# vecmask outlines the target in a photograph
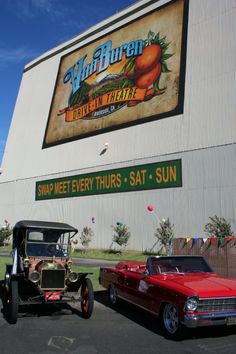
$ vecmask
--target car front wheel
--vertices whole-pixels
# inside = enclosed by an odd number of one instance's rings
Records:
[[[178,311],[175,305],[170,303],[166,303],[168,304],[165,304],[162,312],[162,322],[163,328],[168,337],[177,338],[181,337],[182,333],[183,326],[180,322]]]
[[[85,278],[82,284],[81,289],[81,308],[83,317],[87,319],[91,317],[93,311],[94,301],[94,295],[92,283],[90,279],[86,278]]]
[[[19,301],[18,288],[18,284],[17,280],[11,280],[10,287],[10,292],[8,300],[8,317],[9,321],[11,324],[15,324],[17,322],[18,314]]]

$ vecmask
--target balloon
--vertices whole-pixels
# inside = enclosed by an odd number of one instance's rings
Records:
[[[118,226],[122,226],[123,224],[123,223],[119,221],[115,224]]]
[[[154,209],[155,208],[151,205],[148,205],[147,208],[148,211],[152,212]]]

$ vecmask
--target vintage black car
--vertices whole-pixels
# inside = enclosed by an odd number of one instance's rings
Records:
[[[81,313],[84,318],[88,318],[92,315],[94,298],[93,288],[91,280],[87,277],[89,273],[77,273],[72,270],[71,266],[72,262],[70,258],[71,240],[79,231],[75,228],[65,223],[25,220],[16,223],[13,229],[13,243],[12,248],[13,264],[6,266],[5,282],[6,304],[6,314],[10,323],[17,323],[19,306],[30,304],[46,304],[51,303],[68,304],[72,310],[81,305]]]

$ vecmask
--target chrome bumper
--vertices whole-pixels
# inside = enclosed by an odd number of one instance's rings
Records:
[[[202,327],[206,326],[227,325],[236,325],[236,314],[234,311],[233,313],[229,312],[225,312],[223,313],[217,313],[197,314],[187,314],[184,316],[184,320],[182,322],[186,327],[191,328]]]

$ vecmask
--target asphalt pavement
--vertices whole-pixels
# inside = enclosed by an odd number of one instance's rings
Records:
[[[0,302],[0,310],[1,354],[92,354],[198,354],[234,354],[236,345],[236,327],[228,327],[204,328],[190,331],[182,341],[172,341],[163,336],[158,319],[122,301],[115,309],[109,307],[107,301],[107,293],[103,291],[95,292],[95,303],[93,315],[90,319],[84,319],[79,312],[74,314],[70,309],[56,306],[30,306],[21,309],[17,323],[13,325],[9,324],[5,318],[3,309]]]
[[[186,335],[180,342],[167,339],[162,331],[159,320],[151,315],[121,300],[119,305],[112,309],[108,304],[108,296],[106,291],[99,291],[95,292],[94,310],[91,319],[84,319],[79,311],[72,311],[69,305],[60,306],[56,305],[35,305],[20,307],[18,322],[14,325],[8,324],[1,298],[4,298],[3,281],[0,281],[0,312],[1,354],[97,354],[194,354],[198,353],[209,354],[234,354],[236,346],[236,326],[224,326],[208,328],[199,328],[192,330],[186,330]],[[113,266],[118,262],[79,258],[74,258],[74,262],[90,267]]]

